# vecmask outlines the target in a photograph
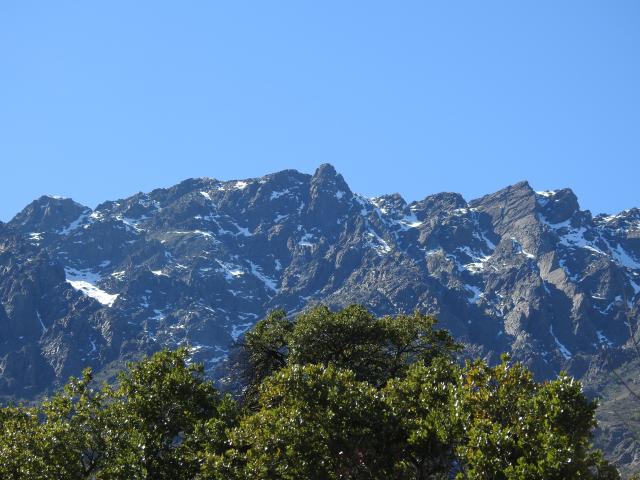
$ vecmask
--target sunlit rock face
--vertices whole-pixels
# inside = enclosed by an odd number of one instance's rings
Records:
[[[210,178],[190,179],[172,187],[104,203],[92,210],[69,199],[41,196],[0,229],[0,395],[32,398],[91,365],[98,371],[114,362],[166,347],[190,344],[197,358],[212,374],[242,333],[272,309],[283,308],[291,314],[320,301],[334,308],[360,302],[379,315],[417,310],[438,315],[440,323],[468,346],[467,352],[495,361],[503,351],[526,363],[540,377],[551,377],[564,368],[579,376],[601,363],[604,355],[615,356],[630,338],[625,314],[637,319],[640,285],[640,210],[634,209],[609,217],[579,210],[578,200],[571,190],[535,192],[525,181],[470,202],[457,193],[439,193],[408,204],[398,193],[369,199],[354,193],[331,165],[322,165],[312,176],[289,170],[254,179],[221,181]]]

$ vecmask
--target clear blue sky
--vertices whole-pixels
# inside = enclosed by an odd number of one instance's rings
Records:
[[[584,209],[612,212],[640,204],[640,1],[589,1],[333,1],[51,1],[7,0],[0,2],[0,219],[6,220],[33,199],[45,193],[69,196],[88,205],[175,183],[187,177],[206,176],[224,179],[250,177],[290,167],[310,173],[322,162],[332,162],[357,192],[373,195],[398,191],[409,201],[440,191],[459,191],[469,200],[525,178],[537,189],[574,187]]]

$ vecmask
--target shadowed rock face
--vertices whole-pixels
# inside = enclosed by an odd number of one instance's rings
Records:
[[[224,182],[208,178],[190,179],[172,187],[104,203],[93,210],[68,199],[41,196],[7,224],[0,223],[0,398],[30,398],[56,387],[88,365],[99,371],[114,362],[159,349],[188,343],[212,375],[237,338],[268,311],[282,307],[292,314],[318,301],[335,308],[360,302],[379,315],[418,310],[438,315],[442,325],[468,346],[467,354],[496,360],[501,352],[510,352],[542,378],[553,377],[561,368],[586,379],[596,378],[606,362],[624,362],[630,337],[625,315],[637,320],[640,300],[640,210],[632,209],[610,217],[580,210],[572,190],[534,192],[525,181],[468,203],[457,193],[440,193],[409,204],[398,193],[369,199],[353,193],[331,165],[323,165],[311,176],[290,169],[257,179]],[[622,425],[609,428],[599,441],[623,464],[640,452]]]
[[[612,216],[596,216],[581,210],[571,189],[535,193],[525,181],[468,203],[456,193],[440,193],[409,204],[398,194],[369,199],[353,193],[331,165],[322,165],[312,176],[289,170],[255,179],[225,182],[207,178],[189,179],[173,187],[101,204],[94,211],[68,199],[41,196],[0,229],[0,394],[31,397],[91,365],[97,369],[124,356],[187,343],[212,372],[237,337],[271,309],[282,307],[292,314],[311,303],[323,302],[335,308],[352,303],[363,303],[379,315],[418,310],[437,314],[443,325],[469,346],[469,351],[492,360],[506,350],[527,364],[540,377],[551,377],[564,368],[579,376],[625,345],[630,336],[625,321],[625,304],[637,315],[640,289],[640,210],[634,209]]]

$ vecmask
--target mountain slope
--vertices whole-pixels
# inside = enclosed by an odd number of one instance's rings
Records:
[[[94,211],[65,198],[43,197],[33,202],[2,228],[0,292],[8,325],[20,325],[26,335],[17,330],[2,331],[5,373],[23,361],[8,355],[28,351],[44,359],[48,373],[13,384],[5,393],[27,388],[35,393],[89,363],[98,367],[125,354],[189,342],[211,369],[241,333],[269,310],[280,306],[293,313],[313,301],[336,306],[362,302],[379,314],[419,309],[437,314],[443,324],[475,352],[493,358],[505,350],[526,363],[541,377],[550,377],[564,367],[581,376],[606,350],[617,350],[629,340],[629,329],[625,322],[625,304],[637,313],[640,288],[640,211],[635,209],[612,216],[596,216],[581,210],[571,190],[535,193],[525,181],[468,203],[458,194],[442,193],[408,204],[397,194],[370,199],[354,194],[330,165],[322,165],[313,176],[287,170],[258,179],[224,182],[213,179],[190,179],[175,186],[101,204]],[[44,307],[53,299],[60,304],[54,314]],[[44,314],[45,330],[36,319]]]
[[[319,301],[334,307],[361,302],[378,315],[419,310],[437,315],[442,325],[467,345],[466,354],[494,360],[505,350],[529,366],[539,378],[550,378],[563,369],[586,381],[591,393],[618,392],[609,370],[630,360],[630,326],[635,332],[640,304],[640,210],[634,209],[607,217],[580,210],[576,196],[568,189],[535,193],[525,181],[469,202],[456,193],[439,193],[408,205],[398,193],[370,199],[355,194],[331,165],[322,165],[312,176],[289,170],[259,178],[225,182],[207,178],[187,180],[175,186],[104,203],[92,210],[69,199],[45,196],[35,200],[7,224],[0,224],[0,397],[29,399],[58,386],[87,365],[105,373],[123,361],[165,346],[192,345],[196,357],[213,373],[240,335],[270,310],[282,307],[291,314]],[[633,466],[640,449],[624,420],[609,414],[619,395],[605,398],[603,433],[598,440],[622,463]]]

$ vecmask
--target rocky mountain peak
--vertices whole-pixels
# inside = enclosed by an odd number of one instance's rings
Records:
[[[78,203],[71,199],[47,195],[39,198],[31,203],[26,207],[11,220],[10,225],[17,226],[23,230],[30,230],[36,232],[51,232],[63,229],[82,214],[91,212],[89,208]]]
[[[354,196],[341,174],[338,174],[333,166],[329,164],[322,164],[315,172],[310,182],[308,211],[314,221],[323,224],[335,224],[335,217],[343,216],[349,209],[349,201]]]
[[[334,194],[337,192],[342,192],[341,196],[351,196],[352,192],[341,174],[339,174],[331,164],[323,164],[317,168],[311,179],[311,187],[310,191],[312,197],[322,193],[321,192]]]
[[[406,201],[404,199],[398,192],[393,194],[389,194],[376,197],[372,200],[375,204],[384,214],[388,214],[390,212],[405,212],[408,206]]]
[[[222,181],[211,178],[189,179],[174,186],[103,203],[92,210],[69,199],[43,197],[31,203],[8,224],[0,224],[0,396],[31,398],[89,367],[106,372],[126,359],[162,348],[188,344],[213,377],[221,375],[222,363],[244,331],[275,307],[294,313],[320,301],[335,308],[361,302],[378,316],[418,310],[436,315],[442,326],[451,330],[471,354],[495,360],[506,350],[533,370],[539,378],[551,378],[563,368],[579,377],[602,367],[603,358],[623,358],[630,339],[627,318],[637,319],[640,308],[640,209],[631,209],[615,215],[598,215],[580,210],[575,194],[570,189],[536,192],[524,181],[469,202],[457,193],[438,193],[408,205],[398,193],[369,198],[352,193],[344,179],[331,165],[321,165],[313,175],[287,170],[253,179]]]
[[[411,208],[416,214],[420,218],[432,215],[437,215],[438,213],[445,214],[449,212],[467,207],[467,203],[461,195],[457,193],[447,192],[443,192],[428,196],[422,200],[412,203]]]
[[[604,348],[621,348],[629,337],[623,321],[622,290],[635,310],[640,300],[640,211],[634,210],[594,219],[580,208],[571,189],[535,193],[526,181],[468,202],[458,193],[438,193],[408,205],[398,193],[369,199],[352,193],[342,176],[329,164],[320,166],[312,176],[291,169],[255,179],[223,181],[210,178],[189,179],[178,185],[103,203],[93,211],[70,200],[42,197],[23,209],[0,234],[0,301],[11,323],[29,325],[33,335],[25,338],[52,369],[47,379],[30,387],[37,391],[90,364],[98,369],[122,357],[169,345],[191,344],[212,372],[240,334],[271,309],[282,307],[293,313],[316,301],[336,306],[362,302],[379,315],[419,309],[433,313],[462,340],[490,357],[506,350],[523,359],[542,377],[585,361]],[[35,313],[23,305],[42,296],[56,299],[55,308],[38,311],[47,330],[42,329]],[[7,337],[0,356],[23,349],[22,340]],[[28,271],[35,263],[27,258],[40,258],[40,268],[16,283],[20,264]]]
[[[535,215],[536,207],[536,196],[534,192],[527,181],[522,181],[476,200],[470,202],[471,207],[485,213],[490,216],[496,233],[503,234],[512,228],[519,222]]]
[[[317,179],[321,178],[330,179],[335,179],[339,175],[334,166],[328,163],[323,163],[316,169],[312,177]]]
[[[579,211],[579,206],[577,198],[573,191],[568,188],[559,190],[538,192],[538,203],[541,212],[548,222],[555,224],[563,222],[571,218],[575,213]]]

